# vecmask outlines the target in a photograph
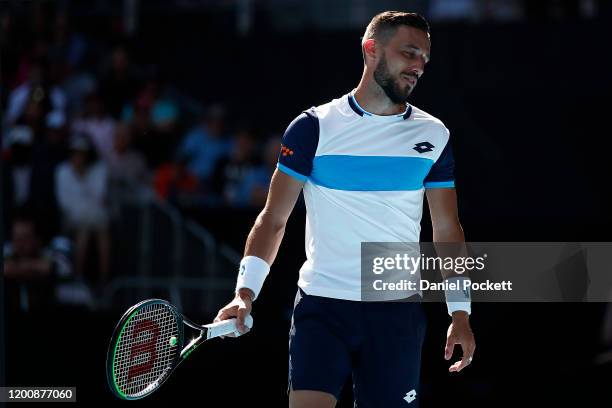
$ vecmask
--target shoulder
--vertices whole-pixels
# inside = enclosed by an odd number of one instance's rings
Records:
[[[447,139],[449,138],[449,130],[441,120],[425,111],[411,104],[412,110],[410,120],[418,123],[425,127],[426,131],[432,132]]]
[[[318,117],[317,112],[315,107],[311,108],[303,111],[297,116],[293,119],[288,128],[296,127],[313,129],[318,126]]]
[[[307,141],[311,141],[318,138],[319,130],[319,122],[313,107],[311,109],[304,111],[294,118],[292,122],[288,126],[283,137],[283,145],[292,145],[294,147]]]
[[[334,119],[342,117],[351,117],[352,112],[349,104],[348,103],[348,94],[347,94],[320,105],[316,106],[310,109],[313,115],[320,120],[325,120]]]
[[[293,120],[289,126],[288,130],[298,130],[302,133],[314,134],[318,136],[322,125],[329,126],[329,124],[334,123],[338,121],[342,121],[342,118],[350,118],[351,114],[350,107],[347,100],[347,95],[334,99],[328,102],[305,110]]]

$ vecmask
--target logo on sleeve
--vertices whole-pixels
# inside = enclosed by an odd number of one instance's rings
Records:
[[[435,146],[428,142],[422,142],[415,144],[414,150],[421,154],[427,152],[431,152]]]
[[[280,152],[282,155],[283,156],[293,155],[294,153],[294,151],[281,144],[281,148]]]

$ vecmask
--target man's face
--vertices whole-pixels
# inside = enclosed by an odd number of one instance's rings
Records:
[[[393,103],[400,104],[405,103],[416,85],[419,78],[423,73],[430,54],[430,41],[426,33],[413,27],[401,26],[396,31],[392,38],[382,48],[380,57],[374,73],[374,79]]]

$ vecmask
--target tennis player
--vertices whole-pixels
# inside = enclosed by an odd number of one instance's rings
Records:
[[[464,242],[464,234],[459,221],[453,173],[454,162],[447,129],[441,121],[407,102],[430,57],[430,36],[428,22],[418,14],[389,11],[375,16],[368,25],[362,40],[364,63],[363,75],[356,89],[330,102],[303,112],[289,126],[284,134],[277,167],[272,179],[266,204],[249,234],[238,274],[235,298],[218,312],[217,321],[237,316],[240,330],[245,330],[241,323],[252,307],[279,249],[287,220],[302,190],[307,208],[305,246],[307,258],[300,271],[290,333],[289,358],[289,403],[292,408],[334,407],[345,382],[352,375],[355,402],[357,407],[416,407],[419,402],[419,378],[421,350],[425,331],[425,320],[421,302],[362,302],[360,251],[362,242],[418,242],[424,193],[429,203],[435,242]],[[464,355],[448,369],[452,372],[461,371],[471,362],[475,344],[469,321],[470,307],[469,292],[460,291],[465,298],[446,303],[451,319],[444,355],[448,361],[458,343]],[[402,297],[419,296],[420,292],[402,293]]]

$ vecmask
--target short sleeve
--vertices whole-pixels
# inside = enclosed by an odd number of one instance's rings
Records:
[[[319,134],[319,122],[313,110],[301,114],[290,124],[285,132],[283,137],[277,165],[278,169],[302,182],[306,181],[312,171],[313,161],[318,144]]]
[[[424,181],[424,188],[455,188],[454,179],[454,159],[451,144],[449,139],[439,158],[433,165]]]

